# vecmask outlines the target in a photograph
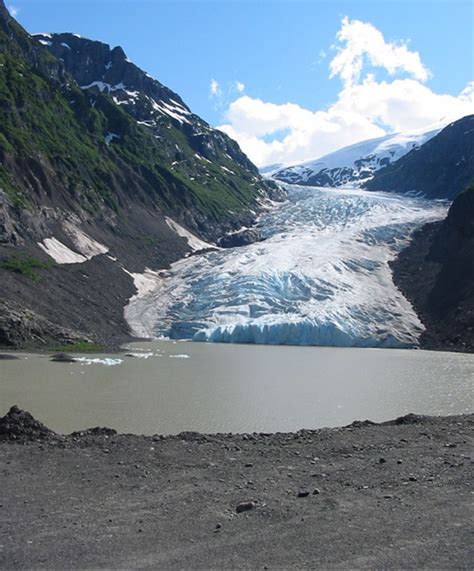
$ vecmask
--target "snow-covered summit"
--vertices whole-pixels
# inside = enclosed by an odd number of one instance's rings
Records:
[[[426,130],[391,134],[381,137],[360,142],[346,147],[317,159],[279,170],[271,174],[273,178],[287,183],[314,186],[334,187],[341,186],[357,186],[371,178],[377,170],[397,160],[412,150],[419,147],[440,132],[445,124],[437,124]]]

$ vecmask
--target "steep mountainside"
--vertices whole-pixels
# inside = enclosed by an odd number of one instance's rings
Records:
[[[425,132],[417,132],[405,134],[399,133],[365,141],[346,147],[315,160],[278,170],[271,175],[274,179],[293,184],[328,187],[349,186],[353,185],[358,186],[363,182],[371,178],[378,170],[395,161],[413,149],[417,148],[434,136],[440,131],[441,127],[437,127]]]
[[[0,0],[0,281],[1,285],[0,344],[48,343],[48,339],[89,338],[96,341],[115,333],[123,336],[127,330],[121,310],[134,290],[132,273],[143,272],[145,268],[162,268],[186,253],[208,245],[193,234],[212,242],[244,224],[250,225],[269,197],[280,196],[274,184],[263,180],[235,142],[191,113],[178,96],[127,61],[123,51],[68,35],[58,36],[60,47],[71,55],[53,53],[56,39],[32,38],[10,15]]]
[[[102,95],[108,95],[120,109],[132,117],[153,139],[152,149],[154,160],[160,161],[177,180],[186,180],[197,200],[185,217],[178,196],[171,196],[171,208],[181,221],[208,238],[215,239],[207,222],[201,225],[199,220],[194,220],[197,211],[205,214],[206,218],[221,221],[232,220],[237,212],[250,207],[258,208],[259,203],[270,191],[277,192],[270,184],[262,181],[257,169],[241,151],[236,142],[220,131],[213,129],[204,121],[192,113],[179,96],[129,61],[120,46],[113,49],[100,42],[84,39],[72,34],[36,35],[35,37],[63,62],[66,70],[72,75],[82,90],[86,91],[96,108],[101,108]],[[111,120],[103,139],[111,148],[120,146],[123,135],[120,124]]]
[[[368,181],[364,186],[369,190],[378,190],[400,192],[406,192],[413,191],[421,193],[430,198],[443,198],[452,199],[467,186],[474,177],[474,114],[463,118],[447,126],[436,136],[427,142],[417,150],[412,151],[394,163],[377,172],[372,180]]]
[[[411,243],[392,265],[395,283],[412,303],[427,329],[420,339],[422,347],[429,348],[453,349],[463,351],[474,351],[474,183],[469,188],[457,196],[450,208],[447,218],[442,222],[426,225],[415,234]]]

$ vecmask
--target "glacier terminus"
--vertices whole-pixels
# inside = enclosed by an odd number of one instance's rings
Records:
[[[420,198],[342,188],[336,189],[287,185],[287,201],[265,213],[258,222],[264,240],[243,247],[210,251],[180,260],[158,275],[153,286],[131,300],[125,314],[135,335],[147,337],[219,342],[356,347],[415,347],[423,326],[410,304],[393,284],[389,263],[407,243],[412,232],[425,223],[444,218],[448,203]]]

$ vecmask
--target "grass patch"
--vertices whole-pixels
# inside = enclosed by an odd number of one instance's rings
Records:
[[[87,341],[80,341],[75,343],[61,346],[52,347],[50,350],[53,352],[65,352],[88,353],[97,353],[105,351],[105,347],[102,345]]]
[[[43,262],[30,256],[23,255],[16,255],[0,261],[0,268],[3,269],[24,275],[34,281],[38,281],[41,277],[36,270],[48,269],[58,266],[54,259],[47,262]]]

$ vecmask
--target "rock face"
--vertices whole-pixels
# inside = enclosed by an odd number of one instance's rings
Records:
[[[369,190],[379,190],[402,193],[413,191],[421,193],[429,198],[439,198],[454,199],[474,178],[474,114],[463,118],[447,126],[441,132],[418,149],[412,151],[400,159],[377,172],[372,179],[365,184],[365,188]]]
[[[465,351],[474,351],[474,186],[471,185],[469,189],[460,194],[453,203],[445,221],[426,225],[415,234],[411,243],[392,265],[395,283],[411,302],[426,327],[426,331],[421,336],[420,343],[423,348],[446,349]]]

